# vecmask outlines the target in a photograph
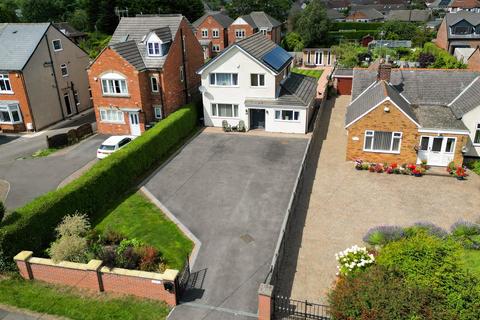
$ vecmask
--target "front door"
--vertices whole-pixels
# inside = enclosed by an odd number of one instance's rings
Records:
[[[64,96],[64,100],[66,108],[66,113],[67,115],[71,115],[72,114],[72,110],[71,105],[69,93],[65,93]]]
[[[417,161],[419,164],[422,160],[426,160],[429,165],[436,166],[447,166],[454,159],[454,155],[456,144],[456,138],[452,137],[436,136],[422,136],[420,142],[420,148],[419,148]]]
[[[250,109],[250,129],[265,129],[265,110],[263,109]]]
[[[130,128],[131,135],[137,136],[141,135],[140,125],[139,118],[139,113],[137,112],[129,112],[129,116]]]

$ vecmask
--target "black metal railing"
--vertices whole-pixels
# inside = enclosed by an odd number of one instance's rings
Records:
[[[305,319],[326,320],[330,320],[329,311],[328,306],[309,302],[305,300],[306,301],[295,300],[288,297],[274,296],[273,299],[273,319],[278,320],[283,320],[292,319],[296,320]]]

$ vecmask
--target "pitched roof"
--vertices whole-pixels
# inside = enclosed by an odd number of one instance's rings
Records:
[[[57,22],[59,23],[54,23],[53,25],[68,37],[79,37],[87,35],[85,34],[87,33],[83,32],[77,30],[67,22]]]
[[[446,23],[449,27],[450,26],[454,25],[463,20],[465,20],[471,24],[475,26],[479,24],[480,24],[480,13],[472,12],[464,10],[462,10],[455,13],[448,13],[445,15]]]
[[[368,112],[374,107],[386,99],[390,100],[395,104],[409,117],[415,122],[418,123],[417,118],[410,105],[393,86],[382,80],[374,83],[364,91],[364,92],[351,102],[347,109],[345,121],[345,125],[348,126],[355,121]]]
[[[480,72],[462,70],[430,69],[392,69],[390,82],[411,104],[418,105],[447,105],[465,89],[476,77],[480,75]],[[354,68],[354,78],[352,86],[352,99],[355,99],[359,95],[377,79],[377,70],[360,69]]]
[[[278,21],[269,15],[262,11],[254,11],[247,15],[245,15],[241,16],[241,18],[254,28],[270,28],[277,27],[281,25],[281,22]]]
[[[109,46],[117,53],[128,62],[138,70],[145,70],[146,68],[145,64],[137,46],[136,42],[133,40],[129,40],[131,41],[121,42]]]
[[[3,25],[0,29],[0,70],[22,70],[34,52],[37,46],[50,26],[50,23],[9,23]]]
[[[113,46],[117,44],[132,41],[136,44],[138,52],[143,61],[143,66],[147,68],[162,68],[166,59],[167,55],[160,57],[148,57],[147,52],[146,45],[144,41],[146,36],[151,32],[155,32],[163,41],[167,41],[169,31],[172,41],[175,37],[181,22],[184,17],[180,14],[167,14],[160,15],[129,17],[123,17],[120,21],[110,41],[109,45],[115,50],[128,50],[127,56],[138,66],[142,65],[138,61],[139,57],[132,47],[132,42],[124,46]]]
[[[384,15],[380,12],[374,8],[361,8],[363,9],[356,10],[351,13],[347,19],[351,16],[357,14],[363,14],[363,16],[367,19],[372,20],[376,20],[383,19],[384,17]]]
[[[198,28],[208,16],[210,16],[225,28],[227,28],[234,20],[227,15],[223,12],[217,11],[211,11],[207,12],[201,17],[191,24],[196,28]]]
[[[457,119],[450,108],[446,106],[430,106],[424,105],[422,106],[415,106],[413,109],[416,115],[418,120],[421,124],[423,129],[439,129],[462,130],[468,130],[461,120]]]
[[[326,13],[328,18],[333,20],[338,19],[343,19],[345,18],[343,14],[338,11],[334,9],[327,9]]]
[[[314,78],[299,74],[291,73],[287,80],[282,84],[279,96],[275,99],[246,99],[245,104],[251,106],[257,106],[261,105],[266,106],[274,106],[278,105],[285,106],[285,105],[292,106],[301,106],[308,107],[316,96],[317,84],[317,80]]]
[[[476,0],[454,0],[450,3],[449,7],[454,8],[471,9],[476,8],[480,8],[480,1]]]
[[[450,107],[457,118],[461,118],[463,115],[480,106],[480,77],[477,77],[456,99],[451,102]]]
[[[336,68],[334,71],[333,77],[353,77],[353,69],[351,68]]]
[[[420,10],[416,9],[414,10],[391,10],[387,15],[385,18],[388,21],[394,21],[415,22],[424,22],[428,21],[431,15],[430,11],[426,10]]]

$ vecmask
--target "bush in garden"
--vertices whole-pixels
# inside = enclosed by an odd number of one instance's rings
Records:
[[[110,269],[116,267],[117,255],[115,248],[110,246],[106,246],[101,248],[101,250],[99,250],[97,258],[103,261],[103,265],[104,265]]]
[[[126,236],[117,231],[111,229],[107,229],[103,234],[102,238],[104,243],[110,245],[117,245],[125,239],[126,239]]]
[[[362,247],[355,246],[352,247],[340,252],[335,255],[335,257],[339,264],[338,268],[339,270],[339,274],[344,276],[354,274],[359,271],[364,270],[369,266],[373,264],[375,260],[373,255],[368,252],[366,248]]]
[[[137,252],[140,256],[140,261],[139,266],[140,270],[145,271],[157,271],[159,267],[159,264],[161,260],[158,252],[154,247],[150,246],[145,246],[138,249]]]
[[[444,239],[448,236],[448,232],[442,228],[435,225],[435,224],[428,222],[417,222],[412,226],[405,229],[405,234],[408,236],[413,236],[420,232],[424,232],[428,234],[439,238]]]
[[[131,239],[125,239],[121,241],[116,250],[118,255],[120,255],[129,248],[132,248],[137,249],[144,245],[144,244],[142,241],[135,238]]]
[[[55,229],[59,237],[70,236],[77,236],[82,237],[87,235],[90,230],[91,226],[87,216],[84,214],[74,213],[76,214],[65,216],[60,224]]]
[[[412,286],[405,282],[401,275],[379,266],[373,266],[366,271],[359,274],[355,277],[341,277],[329,295],[330,314],[333,319],[340,320],[403,320],[408,319],[412,320],[431,319],[457,319],[452,311],[445,308],[446,301],[444,297],[428,287]]]
[[[139,264],[140,260],[140,256],[139,255],[136,251],[134,247],[128,246],[130,247],[126,247],[120,254],[117,249],[117,252],[116,267],[128,269],[136,269]]]
[[[480,235],[480,224],[473,223],[466,221],[463,220],[459,220],[451,226],[451,233],[453,236],[460,237],[466,237],[471,236]]]
[[[2,221],[5,215],[6,209],[2,201],[0,201],[0,222]]]
[[[54,262],[67,261],[82,263],[87,263],[90,259],[89,249],[86,238],[83,238],[76,235],[67,235],[60,238],[51,244],[51,247],[46,251],[50,256]]]
[[[376,226],[378,227],[371,228],[363,238],[364,242],[374,246],[381,246],[386,244],[390,242],[398,240],[405,236],[404,231],[401,227],[397,226]]]

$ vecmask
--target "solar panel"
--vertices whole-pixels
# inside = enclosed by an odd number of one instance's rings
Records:
[[[278,46],[271,50],[263,57],[263,61],[269,65],[274,69],[279,72],[292,58],[292,56],[286,51],[282,48]]]

